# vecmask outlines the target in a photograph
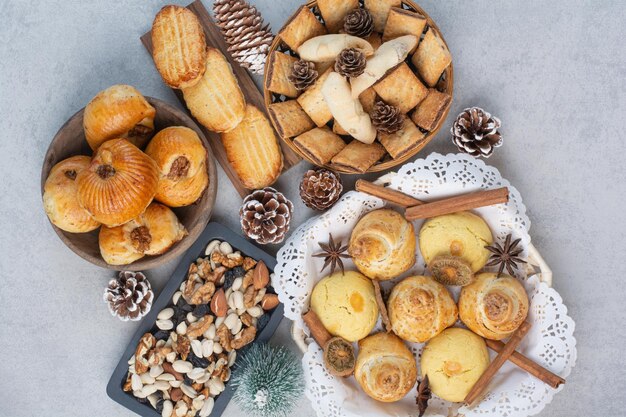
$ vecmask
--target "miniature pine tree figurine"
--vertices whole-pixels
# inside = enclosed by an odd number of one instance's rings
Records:
[[[284,347],[275,347],[265,344],[254,344],[246,351],[238,361],[232,382],[236,390],[234,397],[236,402],[246,414],[259,417],[276,417],[292,415],[291,411],[305,388],[300,362],[297,357]]]

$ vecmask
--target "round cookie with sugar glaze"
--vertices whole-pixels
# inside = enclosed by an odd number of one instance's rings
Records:
[[[351,342],[357,341],[367,336],[375,326],[378,316],[378,307],[376,301],[374,287],[370,279],[355,271],[346,271],[345,274],[338,272],[324,278],[317,283],[311,295],[311,308],[318,316],[324,326],[332,335],[342,337]]]

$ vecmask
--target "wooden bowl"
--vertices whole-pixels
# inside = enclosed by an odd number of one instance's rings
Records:
[[[414,156],[433,139],[442,126],[449,112],[452,100],[450,102],[433,129],[429,132],[415,149],[399,158],[393,159],[388,153],[364,173],[383,171],[403,163]],[[428,27],[434,28],[448,48],[441,31],[431,17],[419,6],[413,0],[403,0],[400,6],[404,9],[419,13],[426,18]],[[453,86],[454,82],[453,63],[449,64],[435,88],[453,97]],[[269,70],[270,59],[268,58],[265,65],[263,88],[265,105],[268,113],[270,104],[277,102],[285,101],[289,98],[269,91],[266,87]],[[268,57],[275,51],[283,52],[297,57],[297,52],[291,50],[280,38],[281,28],[274,40],[268,53]],[[270,118],[278,135],[298,155],[312,164],[320,166],[299,150],[293,143],[293,138],[282,137],[278,128],[271,117]],[[317,6],[317,0],[309,1],[306,5],[320,21],[324,22]],[[323,167],[346,174],[359,174],[331,165],[323,165]],[[295,15],[295,12],[287,21],[291,21]],[[407,64],[415,71],[408,59]],[[332,125],[328,126],[332,129]]]
[[[171,126],[183,126],[193,129],[201,139],[207,152],[207,169],[209,177],[209,184],[202,196],[197,202],[189,206],[172,209],[188,231],[188,235],[174,245],[164,254],[156,256],[146,256],[128,265],[110,265],[105,262],[100,253],[98,239],[99,229],[88,233],[72,233],[64,231],[55,226],[51,223],[59,238],[74,252],[84,259],[96,265],[113,270],[130,270],[135,271],[155,268],[172,260],[185,252],[197,239],[209,221],[214,205],[217,188],[217,175],[214,159],[208,141],[193,120],[182,111],[158,99],[147,97],[148,102],[157,110],[154,122],[156,131]],[[41,192],[43,196],[45,182],[53,165],[73,155],[92,155],[92,151],[85,139],[83,127],[84,108],[75,114],[62,126],[53,139],[49,147],[44,160],[41,177]]]

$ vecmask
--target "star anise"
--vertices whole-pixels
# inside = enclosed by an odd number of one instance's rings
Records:
[[[519,257],[523,250],[517,247],[521,239],[517,239],[511,242],[512,238],[512,234],[508,234],[505,239],[504,245],[502,247],[498,242],[491,246],[486,246],[484,247],[492,253],[486,266],[492,266],[499,265],[498,273],[498,277],[502,274],[505,268],[510,275],[514,275],[515,271],[519,266],[519,265],[527,262]]]
[[[344,271],[344,267],[342,258],[351,258],[346,252],[349,245],[341,246],[342,242],[341,241],[336,244],[331,234],[329,232],[329,239],[328,243],[318,243],[321,248],[322,248],[323,252],[315,254],[312,257],[320,257],[324,258],[324,264],[320,272],[327,268],[330,264],[330,274],[333,274],[336,267],[339,266],[341,269],[343,275]]]
[[[421,381],[418,381],[417,390],[417,398],[416,402],[418,406],[419,413],[419,417],[423,416],[428,406],[428,402],[431,398],[432,394],[429,385],[428,375],[425,375]]]

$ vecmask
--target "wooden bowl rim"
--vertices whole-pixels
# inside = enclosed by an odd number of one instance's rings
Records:
[[[453,68],[454,60],[452,60],[449,66],[445,69],[447,84],[451,98],[450,102],[435,126],[422,140],[415,149],[399,158],[377,163],[372,166],[366,171],[362,173],[352,171],[340,168],[329,164],[319,165],[298,149],[293,143],[293,138],[286,138],[281,135],[279,130],[275,123],[273,118],[270,118],[272,124],[280,139],[287,144],[292,151],[308,162],[316,166],[326,168],[344,174],[360,175],[387,170],[405,162],[420,152],[436,135],[442,127],[449,113],[454,97],[454,70]],[[313,8],[317,6],[317,0],[313,0],[299,6],[277,33],[272,43],[268,52],[268,58],[265,63],[263,83],[263,94],[267,113],[270,114],[268,105],[272,104],[272,93],[267,88],[267,80],[271,56],[277,49],[281,42],[280,34],[284,28],[294,17],[297,12],[303,7]],[[451,51],[441,31],[434,20],[416,3],[412,0],[402,0],[401,3],[404,3],[411,7],[426,18],[428,26],[434,28],[437,32],[449,51]]]
[[[198,213],[196,217],[205,217],[192,230],[188,230],[188,235],[178,242],[169,250],[163,254],[154,256],[146,256],[132,263],[125,265],[111,265],[105,262],[103,258],[92,256],[65,236],[66,232],[56,226],[47,219],[61,241],[77,255],[95,265],[108,269],[121,271],[122,270],[138,271],[152,269],[160,266],[183,254],[186,250],[190,248],[200,235],[210,220],[215,203],[217,188],[217,172],[214,157],[207,139],[194,121],[184,112],[162,100],[145,95],[146,100],[157,110],[171,114],[184,121],[184,126],[191,128],[198,134],[207,152],[207,170],[209,177],[209,184],[200,200],[200,205],[206,198],[205,209]],[[82,119],[85,106],[70,117],[57,132],[50,143],[43,160],[41,175],[41,194],[43,198],[45,182],[50,171],[60,160],[50,161],[50,156],[59,137],[71,122],[78,118]],[[171,209],[176,211],[176,207]]]

